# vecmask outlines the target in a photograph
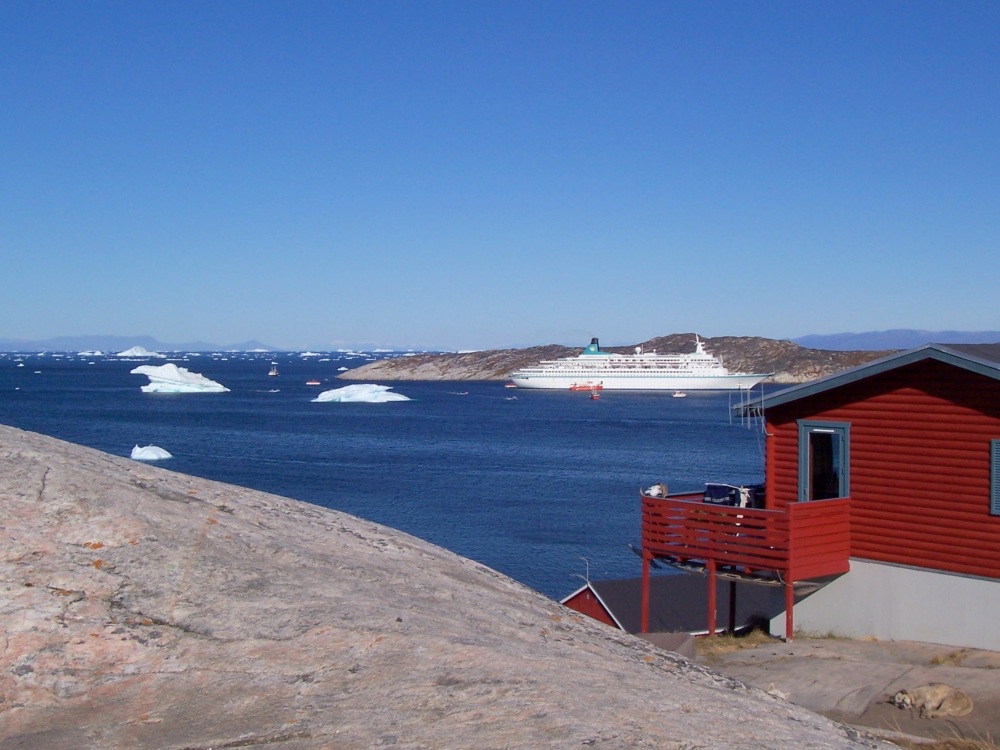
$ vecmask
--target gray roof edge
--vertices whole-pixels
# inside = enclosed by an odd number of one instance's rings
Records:
[[[619,620],[612,608],[603,599],[593,581],[587,581],[585,584],[570,594],[562,598],[558,603],[565,605],[571,599],[586,590],[590,590],[601,605],[615,623],[620,630],[628,632]]]
[[[576,590],[560,599],[559,603],[564,605],[571,599],[581,593],[585,590],[591,588],[589,580],[588,582],[581,586]]]
[[[593,585],[593,581],[587,584],[591,589],[601,605],[610,616],[620,630],[627,632],[626,629],[615,613],[612,607],[607,604],[600,594],[597,587]]]
[[[944,345],[931,343],[889,355],[819,379],[787,388],[770,395],[760,397],[737,407],[741,414],[783,404],[820,393],[910,364],[927,359],[932,359],[950,364],[1000,381],[1000,362],[979,357],[956,350]]]

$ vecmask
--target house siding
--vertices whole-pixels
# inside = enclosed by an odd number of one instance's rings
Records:
[[[798,499],[798,419],[845,422],[850,424],[850,496],[852,500],[852,557],[1000,579],[1000,517],[990,514],[991,471],[990,462],[991,441],[1000,438],[1000,381],[929,359],[768,409],[769,448],[768,507],[780,508]]]
[[[572,596],[564,600],[563,604],[571,609],[581,613],[610,626],[617,628],[617,624],[593,592],[588,588],[584,588]]]

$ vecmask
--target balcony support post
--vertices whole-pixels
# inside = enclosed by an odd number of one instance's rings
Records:
[[[716,612],[717,608],[716,595],[716,564],[714,559],[707,560],[708,584],[708,635],[713,637],[716,633]]]
[[[640,632],[647,633],[649,625],[650,576],[650,564],[651,554],[644,549],[642,556],[642,574],[641,597],[641,615]]]

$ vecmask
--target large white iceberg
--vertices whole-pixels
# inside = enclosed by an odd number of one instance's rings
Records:
[[[141,391],[149,393],[215,393],[228,392],[230,389],[197,373],[193,373],[172,363],[168,363],[160,366],[145,365],[139,366],[130,371],[133,374],[146,375],[150,381],[149,385],[142,386]]]
[[[117,353],[115,356],[123,358],[146,358],[155,357],[162,358],[166,355],[160,353],[150,352],[141,346],[137,345],[130,348],[130,349]]]
[[[380,403],[411,400],[406,396],[401,394],[389,392],[391,386],[368,384],[354,384],[339,388],[322,392],[313,402],[357,402]]]
[[[131,458],[137,460],[143,460],[152,461],[172,458],[172,455],[167,451],[159,446],[151,445],[140,447],[137,443],[131,451]]]

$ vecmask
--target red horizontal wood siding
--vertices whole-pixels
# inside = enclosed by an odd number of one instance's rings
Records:
[[[565,601],[564,605],[574,610],[590,617],[612,627],[618,627],[608,612],[589,588],[585,588]]]
[[[798,500],[798,420],[804,419],[850,423],[851,556],[1000,579],[1000,517],[990,515],[990,440],[1000,438],[1000,381],[929,359],[767,410],[768,421],[771,476],[767,477],[768,507],[781,508]]]

